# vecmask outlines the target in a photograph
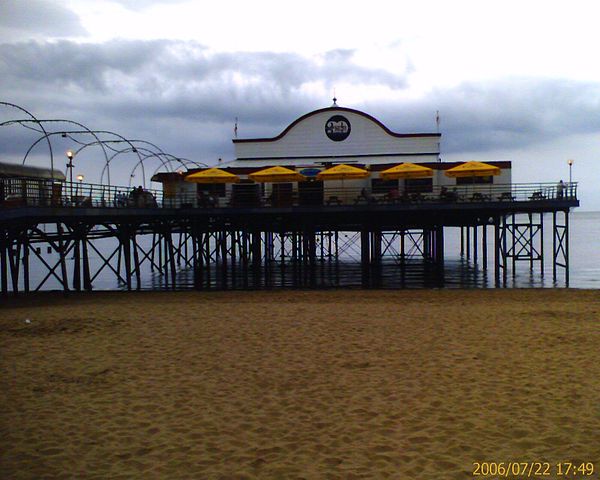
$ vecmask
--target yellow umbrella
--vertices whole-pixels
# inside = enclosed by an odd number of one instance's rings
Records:
[[[317,180],[335,180],[356,179],[360,179],[365,178],[369,176],[369,171],[356,167],[344,164],[339,164],[321,172],[317,176]]]
[[[500,168],[482,162],[474,161],[469,161],[445,171],[445,175],[449,177],[478,177],[499,175],[501,172]]]
[[[258,182],[272,183],[281,182],[292,182],[303,181],[307,178],[296,171],[285,167],[275,166],[252,173],[248,175],[253,181]]]
[[[384,180],[393,180],[411,178],[424,178],[433,176],[433,169],[424,166],[411,163],[403,163],[380,172],[380,178]]]
[[[219,183],[235,183],[239,182],[240,178],[238,176],[220,169],[218,168],[210,168],[199,172],[197,172],[186,176],[184,180],[188,182],[212,184]]]

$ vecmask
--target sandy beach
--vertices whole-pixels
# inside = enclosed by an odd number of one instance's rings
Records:
[[[549,462],[554,479],[558,462],[593,462],[596,478],[600,478],[600,291],[540,290],[503,290],[333,291],[102,293],[65,296],[57,292],[5,300],[0,310],[0,478],[5,479],[370,479],[474,479],[475,462]]]

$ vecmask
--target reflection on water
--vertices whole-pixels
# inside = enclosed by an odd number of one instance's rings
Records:
[[[392,261],[382,264],[379,271],[370,273],[370,288],[392,289],[405,288],[538,288],[565,287],[564,277],[559,277],[555,283],[552,279],[552,270],[547,270],[545,275],[541,275],[539,271],[518,271],[514,277],[510,271],[505,280],[501,277],[497,283],[493,269],[485,270],[464,260],[446,261],[443,269],[436,268],[433,264],[421,261],[409,261],[402,267]],[[259,277],[246,276],[241,273],[223,275],[218,271],[213,271],[208,275],[204,275],[203,289],[230,290],[247,289],[294,288],[358,288],[362,286],[363,272],[360,264],[353,262],[341,262],[337,263],[317,262],[313,272],[306,271],[294,272],[292,265],[288,265],[282,270],[279,264],[267,270],[263,268]],[[176,276],[177,289],[194,289],[193,269],[180,269]],[[154,274],[141,288],[145,290],[169,290],[169,280],[162,275]],[[584,288],[594,288],[592,285]]]
[[[481,258],[479,265],[460,257],[460,242],[459,229],[445,228],[445,266],[440,269],[425,261],[413,258],[404,264],[391,257],[385,258],[378,270],[363,273],[359,260],[360,256],[356,250],[341,255],[338,263],[327,260],[317,260],[312,271],[305,266],[286,263],[283,267],[274,261],[269,267],[261,266],[261,275],[254,276],[250,267],[245,275],[241,267],[224,275],[222,270],[213,268],[210,273],[204,276],[204,287],[210,289],[316,288],[348,288],[361,287],[365,275],[369,276],[372,288],[539,288],[566,287],[564,271],[559,269],[556,283],[552,278],[552,234],[551,215],[546,215],[545,219],[544,240],[545,245],[544,272],[540,273],[540,262],[535,262],[533,272],[529,268],[529,262],[520,262],[514,272],[508,271],[505,281],[496,282],[493,266],[493,235],[488,234],[488,271],[484,270]],[[600,289],[600,212],[573,212],[570,218],[570,276],[569,287]],[[93,284],[95,290],[124,290],[126,286],[117,280],[114,272],[108,266],[101,269],[102,259],[90,251],[92,264]],[[147,261],[141,268],[141,290],[163,290],[171,288],[170,278],[151,271]],[[193,270],[182,263],[176,273],[176,284],[178,289],[194,289]],[[48,275],[48,269],[40,262],[32,262],[31,277],[32,288]],[[51,275],[41,289],[46,290],[62,289],[59,280]],[[98,249],[107,257],[111,251],[106,239],[95,240]],[[51,267],[56,264],[58,256],[54,254],[44,254],[44,259]],[[67,271],[72,272],[72,261],[67,261]],[[145,252],[149,251],[148,246],[144,246]],[[133,288],[137,286],[134,279]]]
[[[403,266],[389,258],[382,264],[378,282],[371,280],[372,288],[566,288],[564,269],[558,268],[556,281],[553,280],[552,248],[553,232],[550,214],[545,218],[544,241],[545,246],[544,269],[541,273],[540,262],[534,262],[534,269],[530,270],[528,261],[518,263],[515,272],[509,268],[505,280],[501,275],[500,282],[496,281],[493,264],[493,235],[488,234],[488,270],[484,270],[481,261],[477,264],[460,257],[460,234],[458,229],[445,228],[445,262],[443,271],[424,261],[411,260]],[[234,277],[222,278],[212,271],[209,288],[217,289],[272,288],[342,288],[361,287],[363,275],[360,264],[355,257],[349,255],[337,264],[326,262],[316,262],[312,285],[310,274],[305,272],[298,278],[294,277],[293,266],[288,265],[282,273],[279,265],[274,266],[257,280],[251,277],[246,279]],[[570,218],[570,262],[569,287],[599,289],[600,285],[600,212],[572,212]],[[177,273],[177,284],[184,288],[193,288],[193,270],[183,269]],[[153,275],[143,289],[167,289],[163,276]]]

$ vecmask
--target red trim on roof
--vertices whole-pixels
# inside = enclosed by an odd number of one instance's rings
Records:
[[[440,170],[444,171],[462,164],[466,162],[458,161],[460,162],[415,162],[416,165],[423,166],[430,168],[434,170]],[[503,169],[511,169],[511,161],[487,161],[484,163]],[[370,171],[381,171],[392,167],[399,164],[399,162],[393,162],[395,163],[371,165],[370,167]]]
[[[159,172],[152,177],[152,181],[163,182],[183,181],[184,177],[193,173],[205,170],[208,168],[219,168],[230,173],[241,175],[246,175],[267,168],[273,165],[264,165],[266,166],[242,167],[219,167],[193,168],[182,174],[175,172]],[[418,162],[417,165],[424,166],[436,170],[446,170],[464,163],[465,162]],[[383,164],[372,164],[368,166],[369,171],[374,172],[385,170],[399,164],[398,162]],[[487,164],[498,167],[502,169],[511,169],[511,161],[486,161]],[[356,163],[351,165],[361,168],[367,168],[367,164]],[[320,164],[315,166],[320,168],[326,166]],[[308,166],[304,165],[303,168],[311,168]],[[296,167],[287,165],[287,167]]]
[[[167,182],[176,182],[180,181],[183,182],[185,176],[183,173],[173,172],[158,172],[151,177],[151,181],[156,182],[162,183]]]
[[[287,134],[287,132],[300,122],[314,115],[329,111],[332,112],[344,112],[353,113],[364,117],[379,125],[385,132],[391,136],[400,138],[419,137],[441,137],[441,133],[420,133],[404,134],[393,132],[381,122],[372,116],[368,114],[358,110],[342,107],[328,107],[310,112],[300,117],[293,122],[276,137],[268,138],[240,139],[232,139],[233,143],[264,142],[270,142],[278,140]]]

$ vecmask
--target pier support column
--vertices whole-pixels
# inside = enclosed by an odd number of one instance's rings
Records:
[[[81,257],[80,248],[81,240],[80,229],[78,225],[72,232],[73,252],[73,277],[72,286],[75,291],[81,291]]]
[[[89,263],[87,247],[88,226],[84,224],[77,224],[71,231],[71,237],[73,245],[73,275],[72,286],[75,291],[81,291],[83,282],[83,288],[87,290],[91,290],[91,286],[89,270]]]
[[[192,251],[193,279],[194,289],[201,290],[203,285],[202,270],[202,254],[201,235],[197,219],[192,219],[191,229]]]
[[[533,272],[536,261],[540,265],[540,269],[543,275],[543,213],[537,213],[539,220],[534,219],[534,213],[527,213],[527,221],[523,221],[516,218],[514,213],[510,215],[510,222],[505,224],[504,232],[508,234],[508,242],[506,242],[506,256],[512,259],[512,275],[515,276],[518,262],[528,262],[530,271]]]
[[[380,286],[382,281],[382,234],[381,230],[373,230],[371,237],[371,242],[370,277],[371,286]]]
[[[252,264],[254,288],[258,288],[261,283],[261,273],[262,251],[262,246],[261,231],[254,231],[252,234],[251,244],[252,260]]]
[[[478,226],[479,225],[475,224],[472,229],[473,233],[473,263],[477,266],[479,261],[478,240]]]
[[[370,277],[370,234],[369,230],[361,230],[361,283],[363,288],[368,288],[371,286]]]
[[[23,233],[23,255],[22,260],[23,270],[24,288],[24,292],[27,293],[30,291],[30,272],[29,268],[30,248],[30,236],[29,227],[26,227]]]
[[[309,267],[309,285],[312,289],[316,287],[316,259],[317,255],[316,240],[316,234],[315,229],[311,228],[307,231],[308,239],[308,245]]]
[[[487,236],[488,224],[486,218],[486,222],[482,225],[482,266],[484,271],[487,271],[488,261]]]
[[[13,229],[9,230],[7,247],[8,256],[8,260],[10,271],[10,277],[12,281],[12,290],[14,294],[17,294],[19,290],[19,282],[21,270],[20,258],[22,249],[24,248],[23,236],[26,232],[22,231],[20,227],[16,227],[13,231]]]
[[[88,240],[89,228],[85,225],[84,234],[82,241],[82,256],[83,278],[83,286],[84,290],[88,291],[92,291],[93,288],[92,283],[90,271],[89,255],[88,246]]]
[[[64,235],[63,227],[61,223],[57,223],[56,228],[58,240],[57,239],[58,246],[57,250],[59,254],[59,260],[61,272],[61,282],[63,286],[63,290],[66,292],[69,291],[68,280],[67,275],[66,260],[67,250]]]
[[[121,243],[121,247],[123,252],[123,256],[125,273],[125,280],[128,292],[132,290],[131,271],[131,244],[130,231],[129,226],[121,225],[119,229],[120,234],[119,239]]]
[[[468,226],[466,226],[465,228],[464,226],[466,241],[466,256],[467,260],[470,260],[471,255],[470,230]],[[461,229],[463,228],[462,226]]]
[[[3,295],[8,295],[8,234],[7,230],[3,229],[0,232],[0,279],[1,291]]]
[[[560,225],[558,215],[562,212],[553,211],[553,280],[557,281],[557,267],[563,267],[565,274],[565,282],[566,286],[569,286],[569,210],[562,211],[563,217],[563,223]]]
[[[444,267],[444,258],[445,254],[444,249],[444,226],[436,226],[435,229],[435,261],[438,268],[443,269]]]
[[[502,278],[502,284],[506,285],[507,276],[506,267],[506,216],[498,216],[494,218],[494,246],[495,278],[496,286],[500,286]]]

